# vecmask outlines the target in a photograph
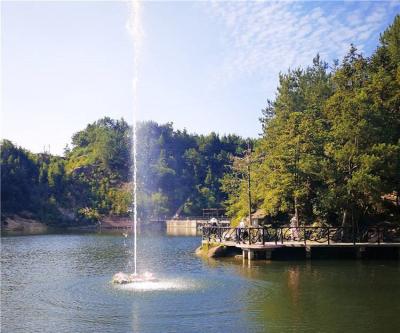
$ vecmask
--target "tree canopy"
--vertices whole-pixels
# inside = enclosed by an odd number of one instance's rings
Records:
[[[2,209],[4,213],[19,213],[26,211],[45,221],[56,223],[64,220],[63,216],[68,215],[84,221],[94,221],[106,215],[126,216],[132,208],[132,176],[133,168],[131,155],[132,147],[132,128],[123,120],[114,120],[106,117],[88,125],[85,129],[72,135],[72,145],[66,148],[63,158],[46,154],[33,154],[4,140],[1,145],[2,187]],[[203,208],[220,208],[227,197],[220,187],[220,181],[231,161],[232,156],[241,154],[246,142],[236,135],[220,136],[214,133],[207,135],[197,135],[174,129],[171,123],[160,125],[154,122],[145,122],[138,124],[137,142],[138,160],[138,204],[139,216],[142,220],[170,216],[177,212],[183,215],[200,215]]]
[[[171,123],[161,125],[151,121],[138,124],[137,153],[139,218],[149,219],[175,215],[199,215],[203,208],[225,208],[235,222],[260,208],[273,219],[295,215],[299,223],[327,223],[332,224],[365,223],[378,220],[399,220],[400,166],[400,15],[394,21],[381,35],[378,47],[370,57],[365,57],[352,45],[346,56],[331,67],[317,55],[309,67],[292,69],[280,76],[275,100],[268,101],[260,119],[263,131],[260,139],[247,140],[235,135],[198,135],[175,129]],[[1,200],[3,213],[20,213],[26,211],[46,221],[56,223],[68,216],[85,221],[94,221],[105,215],[127,215],[132,207],[132,128],[123,120],[114,120],[107,117],[94,122],[73,135],[71,148],[67,146],[63,157],[46,154],[33,154],[4,139],[1,144]],[[249,186],[252,200],[249,208]]]
[[[318,221],[323,223],[344,224],[352,222],[366,222],[379,218],[398,220],[399,216],[400,162],[400,19],[398,15],[392,24],[381,36],[379,46],[370,58],[365,58],[353,45],[341,63],[330,68],[318,56],[314,58],[312,66],[290,70],[280,76],[275,100],[269,101],[261,119],[263,134],[257,143],[251,157],[251,170],[253,205],[252,209],[262,208],[272,217],[282,214],[293,214],[303,223]],[[229,214],[237,220],[248,215],[246,187],[246,171],[236,167],[236,172],[241,172],[241,176],[232,178],[232,174],[225,175],[223,182],[228,195]],[[397,209],[384,199],[389,194],[397,197]]]

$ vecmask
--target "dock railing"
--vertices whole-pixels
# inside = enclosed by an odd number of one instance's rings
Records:
[[[202,231],[202,240],[210,242],[233,242],[237,244],[256,245],[265,245],[265,243],[285,244],[290,243],[304,243],[305,247],[308,243],[319,243],[328,245],[338,243],[351,243],[355,245],[358,243],[376,243],[379,245],[383,243],[400,243],[400,225],[385,225],[383,226],[367,226],[356,229],[351,227],[330,227],[326,226],[322,227],[305,226],[293,227],[254,227],[238,228],[214,226],[203,226]]]

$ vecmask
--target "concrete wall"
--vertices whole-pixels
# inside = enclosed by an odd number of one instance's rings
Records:
[[[167,220],[166,222],[167,228],[192,228],[196,229],[197,227],[197,220]]]
[[[194,228],[196,228],[207,223],[207,220],[203,219],[171,219],[166,221],[167,228],[170,227]],[[224,220],[220,220],[219,222],[223,224],[225,227],[225,225],[229,226],[230,221],[226,219]]]

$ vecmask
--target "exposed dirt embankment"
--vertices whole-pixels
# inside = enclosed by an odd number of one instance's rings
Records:
[[[132,218],[128,217],[110,216],[106,216],[102,218],[101,217],[100,222],[101,228],[112,229],[125,229],[132,228],[133,224]]]
[[[49,229],[47,225],[37,220],[29,218],[22,217],[18,215],[13,215],[9,216],[6,216],[2,222],[2,230],[5,231],[16,232],[39,233],[45,232]]]
[[[71,218],[74,216],[69,216],[63,215],[64,219],[56,224],[47,224],[37,219],[31,214],[25,211],[23,214],[11,214],[3,215],[1,221],[1,230],[4,232],[14,232],[31,234],[42,233],[55,229],[62,230],[83,230],[100,228],[105,229],[130,229],[133,225],[132,219],[128,217],[110,216],[106,216],[100,219],[100,221],[96,223],[89,223],[80,222]]]

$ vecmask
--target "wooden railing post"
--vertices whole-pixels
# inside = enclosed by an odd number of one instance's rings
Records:
[[[380,245],[380,229],[381,228],[377,227],[378,242],[378,245]]]
[[[330,244],[330,228],[329,227],[327,228],[328,234],[327,238],[328,244],[329,246]]]
[[[249,226],[248,231],[248,243],[250,246],[251,242],[251,233],[250,235],[251,230]]]
[[[263,226],[262,231],[262,244],[265,245],[265,230]]]

